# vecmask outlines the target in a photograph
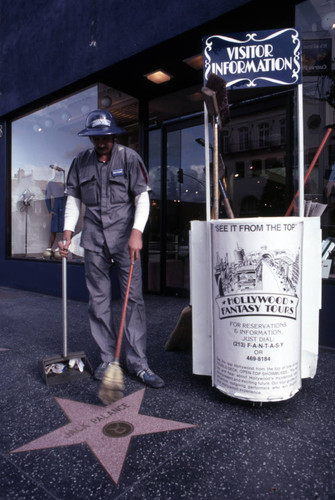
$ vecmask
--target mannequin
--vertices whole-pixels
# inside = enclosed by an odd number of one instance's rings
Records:
[[[66,198],[64,191],[65,171],[60,167],[53,165],[49,165],[54,171],[54,177],[47,183],[45,202],[51,219],[50,230],[50,235],[48,243],[48,247],[43,254],[44,259],[61,258],[58,249],[53,250],[53,246],[55,242],[57,233],[63,232],[64,220],[64,213]]]

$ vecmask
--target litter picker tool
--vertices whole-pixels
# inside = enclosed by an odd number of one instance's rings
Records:
[[[223,196],[223,201],[228,217],[233,219],[233,213],[231,209],[229,201],[224,189],[223,184],[219,182],[219,131],[224,123],[229,122],[229,107],[227,95],[226,83],[224,79],[211,72],[207,81],[206,86],[202,87],[201,91],[205,101],[209,116],[211,117],[213,130],[213,205],[214,219],[219,219],[219,188]]]
[[[70,382],[80,379],[90,377],[92,373],[92,369],[86,355],[83,351],[68,353],[67,340],[67,258],[62,257],[62,305],[63,339],[63,355],[54,355],[39,361],[39,370],[42,377],[48,386]]]
[[[114,361],[110,363],[101,382],[99,390],[99,398],[105,405],[117,401],[123,397],[124,390],[123,373],[119,362],[120,360],[121,348],[124,331],[125,320],[131,283],[134,265],[134,261],[132,259],[130,266],[128,277],[127,286],[124,299],[123,304],[116,348]]]

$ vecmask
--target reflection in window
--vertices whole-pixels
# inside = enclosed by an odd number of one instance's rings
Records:
[[[269,124],[267,123],[261,123],[259,126],[259,146],[260,148],[269,147],[269,135],[270,137]]]
[[[149,132],[149,159],[148,163],[149,179],[149,185],[151,189],[150,195],[151,201],[151,206],[148,225],[149,231],[149,245],[148,243],[149,259],[148,289],[152,291],[159,291],[159,286],[157,282],[157,275],[159,275],[158,267],[160,262],[161,238],[160,214],[161,206],[161,133],[160,129]]]
[[[42,258],[52,258],[57,257],[55,250],[63,229],[65,198],[64,193],[66,176],[73,158],[82,150],[88,147],[87,138],[82,138],[77,135],[78,131],[84,128],[87,113],[96,108],[98,100],[98,87],[92,87],[25,116],[12,122],[12,189],[11,193],[12,201],[11,213],[12,217],[11,230],[11,255],[15,257]],[[80,231],[81,218],[76,229]]]
[[[161,199],[161,130],[154,130],[149,133],[149,160],[148,164],[149,176],[149,183],[151,190],[151,197],[154,199]]]
[[[244,176],[245,170],[245,166],[243,161],[237,161],[236,164],[236,170],[235,177],[240,178],[244,178],[245,174]]]
[[[286,143],[286,119],[284,118],[282,119],[280,119],[280,144],[283,145]]]
[[[239,149],[240,151],[244,151],[248,149],[249,145],[249,136],[248,127],[240,127],[238,131],[239,133]]]
[[[252,160],[252,162],[249,168],[251,172],[252,176],[256,177],[261,175],[262,171],[262,161],[260,160],[254,159],[256,160]]]
[[[223,130],[222,133],[222,150],[224,154],[229,152],[229,134],[227,130]]]

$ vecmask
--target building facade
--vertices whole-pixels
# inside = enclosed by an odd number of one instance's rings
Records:
[[[54,251],[61,234],[55,222],[55,213],[61,223],[64,206],[64,184],[73,156],[89,146],[87,139],[78,137],[77,132],[82,129],[88,112],[99,107],[109,110],[127,133],[118,139],[142,155],[149,169],[151,193],[151,213],[144,236],[143,265],[145,290],[156,293],[189,293],[189,221],[205,218],[204,123],[202,38],[211,34],[225,34],[295,27],[301,31],[303,68],[305,163],[307,169],[319,148],[328,126],[334,123],[334,38],[332,1],[310,0],[300,2],[283,1],[279,5],[263,1],[224,0],[197,0],[190,2],[150,0],[119,2],[94,0],[61,0],[22,2],[3,0],[0,6],[2,24],[0,62],[2,69],[0,88],[1,225],[0,238],[0,284],[58,295],[61,291],[60,263]],[[222,129],[220,141],[225,167],[225,182],[235,217],[284,216],[297,188],[296,121],[296,89],[268,88],[256,91],[233,91],[229,94],[230,120]],[[335,162],[335,142],[333,132],[325,144],[305,187],[305,199],[327,205],[321,219],[327,252],[328,270],[324,280],[324,303],[332,302],[334,269],[331,247],[335,236],[333,189],[335,178],[332,168]],[[86,300],[82,257],[74,251],[69,262],[69,297]],[[333,320],[323,307],[320,329],[329,330]],[[82,217],[75,232],[80,235]]]

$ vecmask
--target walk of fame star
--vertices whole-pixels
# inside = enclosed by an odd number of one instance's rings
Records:
[[[118,484],[130,441],[133,436],[197,427],[195,425],[143,415],[139,413],[145,390],[142,389],[116,402],[104,407],[74,401],[60,398],[55,398],[71,422],[64,426],[11,451],[13,453],[86,443],[116,484]]]

